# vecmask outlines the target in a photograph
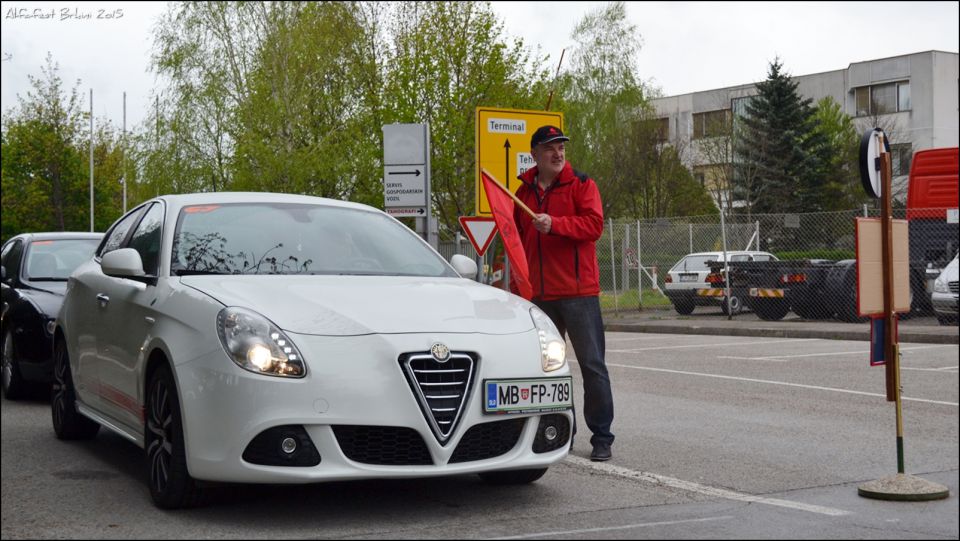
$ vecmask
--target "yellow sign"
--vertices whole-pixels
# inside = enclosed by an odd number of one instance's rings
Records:
[[[535,166],[530,151],[530,139],[537,129],[545,125],[552,125],[563,129],[563,114],[558,112],[521,110],[478,107],[476,111],[476,159],[475,182],[475,216],[492,216],[479,171],[483,168],[490,172],[514,194],[521,183],[516,176]]]

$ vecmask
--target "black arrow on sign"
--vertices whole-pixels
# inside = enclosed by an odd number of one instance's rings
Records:
[[[505,185],[509,190],[509,184],[511,176],[510,173],[510,150],[511,146],[508,138],[507,138],[504,145],[505,151]]]
[[[392,171],[387,174],[389,175],[411,175],[420,176],[421,172],[418,168],[417,170],[413,171]]]
[[[425,209],[421,207],[422,208],[419,208],[417,212],[422,215],[423,214],[425,213]]]

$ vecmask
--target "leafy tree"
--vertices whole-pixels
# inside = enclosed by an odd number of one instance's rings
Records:
[[[89,230],[89,170],[87,165],[88,117],[80,110],[83,101],[78,89],[79,81],[68,91],[58,73],[59,67],[48,52],[40,77],[29,76],[31,87],[26,96],[18,96],[18,105],[5,113],[2,142],[2,236],[4,240],[15,234],[27,231]],[[95,175],[98,191],[104,182]]]
[[[615,187],[629,184],[629,177],[634,173],[620,165],[625,156],[619,140],[644,118],[645,110],[648,106],[643,86],[637,77],[636,55],[640,48],[639,34],[635,26],[628,22],[624,2],[612,2],[589,13],[575,26],[572,37],[576,42],[570,69],[563,75],[558,108],[564,111],[566,126],[572,140],[568,148],[568,158],[575,166],[591,175],[596,180],[603,196],[604,214],[611,217],[617,201]]]
[[[367,46],[372,42],[358,3],[330,3],[310,4],[300,12],[295,20],[279,22],[274,32],[266,38],[256,59],[256,68],[246,77],[250,94],[238,104],[236,115],[238,126],[236,153],[233,159],[234,185],[236,189],[305,193],[378,205],[382,203],[381,170],[377,163],[381,152],[377,119],[379,70]]]
[[[741,183],[736,187],[739,198],[745,201],[748,212],[757,213],[786,212],[810,212],[824,210],[823,178],[820,174],[824,144],[822,134],[815,131],[814,109],[810,105],[811,99],[802,99],[797,91],[797,84],[782,69],[782,65],[777,58],[770,65],[767,80],[757,84],[758,95],[746,104],[746,115],[743,119],[744,135],[738,142],[737,152],[747,167],[756,168],[756,182],[749,185]]]
[[[547,71],[536,69],[536,62],[524,47],[522,40],[506,41],[502,25],[487,2],[399,2],[390,20],[389,29],[394,41],[385,64],[384,123],[430,123],[432,158],[432,206],[438,217],[442,232],[458,230],[457,216],[473,214],[474,206],[475,110],[477,106],[535,109],[541,108],[546,96]]]
[[[859,137],[852,118],[842,111],[842,106],[831,97],[826,97],[817,102],[814,118],[815,122],[814,131],[819,134],[825,143],[821,166],[821,174],[824,180],[822,187],[824,204],[824,210],[844,210],[855,208],[866,200],[859,181]]]

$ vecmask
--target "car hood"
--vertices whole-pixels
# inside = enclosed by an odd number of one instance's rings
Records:
[[[30,301],[46,315],[49,317],[56,317],[63,302],[66,288],[66,281],[62,282],[43,282],[36,285],[29,289],[25,288],[20,290],[21,295]]]
[[[225,305],[251,309],[267,317],[282,329],[293,333],[335,336],[348,336],[381,333],[465,333],[510,334],[528,331],[534,327],[529,311],[531,304],[505,291],[460,278],[394,277],[372,276],[299,276],[258,275],[254,276],[189,276],[180,278],[182,283],[205,293]]]

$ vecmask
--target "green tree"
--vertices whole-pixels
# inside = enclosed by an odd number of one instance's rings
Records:
[[[635,172],[628,167],[623,167],[623,162],[632,150],[623,148],[619,141],[644,119],[648,105],[642,83],[637,77],[636,55],[640,48],[639,34],[635,26],[628,22],[624,2],[612,2],[589,13],[575,26],[572,37],[577,44],[572,56],[571,68],[565,72],[560,82],[560,91],[557,107],[565,113],[565,124],[572,140],[568,148],[568,159],[579,169],[591,175],[597,183],[603,197],[605,215],[612,218],[620,194],[617,187],[630,185]]]
[[[236,154],[233,159],[234,185],[237,189],[305,193],[378,205],[382,203],[381,170],[377,165],[380,148],[377,125],[379,74],[375,59],[368,48],[371,41],[359,3],[331,3],[309,4],[289,25],[282,21],[264,42],[254,69],[247,78],[250,94],[237,107],[238,128]]]
[[[430,123],[432,151],[432,207],[439,219],[441,234],[458,230],[458,216],[472,214],[474,209],[475,109],[480,106],[532,109],[541,108],[546,99],[547,71],[539,69],[520,39],[508,41],[504,36],[503,26],[487,2],[416,2],[399,2],[390,20],[389,29],[394,41],[385,64],[384,123]]]
[[[18,95],[18,105],[4,114],[2,145],[2,239],[27,231],[89,230],[88,170],[84,152],[86,115],[81,110],[82,99],[79,93],[79,80],[69,92],[58,74],[59,68],[48,52],[45,66],[41,67],[41,77],[28,76],[31,86],[25,97]]]
[[[817,102],[814,118],[815,124],[814,131],[819,134],[825,144],[822,155],[821,168],[824,210],[846,210],[858,207],[866,198],[859,182],[859,137],[852,118],[842,111],[842,106],[831,97],[825,97]]]
[[[738,140],[737,152],[746,166],[756,168],[756,182],[746,185],[742,183],[735,187],[737,196],[746,203],[746,211],[754,213],[789,212],[813,212],[823,210],[824,204],[823,180],[820,165],[825,146],[822,134],[815,131],[814,109],[810,105],[811,99],[802,99],[797,91],[797,84],[782,69],[782,65],[777,58],[770,65],[767,80],[757,84],[758,95],[746,104],[746,115],[743,119],[744,136]]]

